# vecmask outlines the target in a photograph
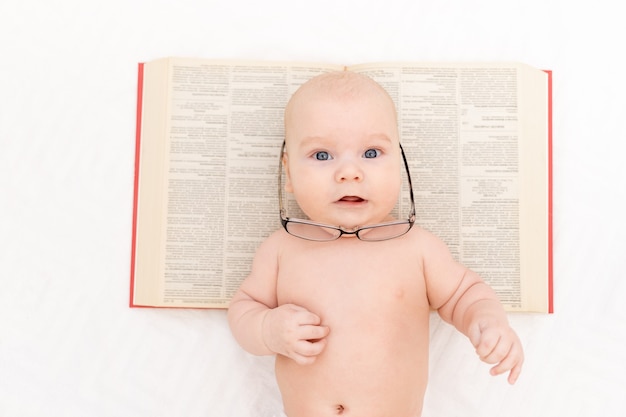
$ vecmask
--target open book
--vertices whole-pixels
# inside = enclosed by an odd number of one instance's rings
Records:
[[[166,58],[139,64],[136,151],[136,165],[131,277],[131,306],[207,308],[224,308],[250,269],[255,249],[264,238],[280,227],[277,182],[280,149],[283,139],[283,109],[291,94],[305,81],[320,73],[333,70],[348,70],[366,73],[387,89],[397,105],[401,140],[412,173],[416,204],[416,223],[442,238],[459,261],[480,274],[496,291],[508,311],[552,312],[551,163],[551,73],[517,63],[379,63],[347,67],[314,63],[227,61],[178,58]],[[407,201],[400,200],[396,210],[405,214]]]

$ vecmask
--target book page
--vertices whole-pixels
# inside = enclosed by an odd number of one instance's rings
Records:
[[[161,298],[163,270],[161,260],[164,254],[162,246],[165,209],[167,194],[165,189],[167,121],[169,89],[167,84],[168,70],[167,62],[159,61],[152,64],[149,69],[140,67],[140,76],[138,114],[138,130],[136,164],[135,195],[132,268],[131,273],[131,305],[154,305],[154,300]]]
[[[165,195],[154,196],[152,204],[145,201],[138,217],[152,226],[139,229],[146,234],[137,238],[137,248],[145,246],[147,250],[139,251],[135,275],[135,296],[141,297],[141,277],[150,274],[150,282],[162,282],[159,286],[153,285],[148,295],[136,302],[162,306],[208,307],[225,307],[249,271],[253,255],[260,242],[280,227],[277,188],[280,146],[283,140],[283,113],[286,102],[300,84],[317,74],[342,67],[331,68],[314,64],[289,65],[284,63],[253,64],[248,62],[209,62],[191,59],[168,59],[145,65],[146,81],[152,80],[151,71],[155,67],[155,79],[166,75],[170,87],[168,96],[156,113],[165,120],[145,120],[142,140],[142,157],[156,140],[163,144],[158,158],[142,158],[139,201],[152,187],[163,188]],[[162,165],[164,174],[144,170],[150,163]],[[164,88],[156,82],[146,90]],[[163,135],[156,134],[159,129],[164,131]]]
[[[546,311],[548,303],[547,195],[548,191],[547,128],[548,100],[547,75],[542,71],[515,63],[465,64],[382,64],[353,67],[352,70],[364,72],[382,84],[391,94],[397,104],[402,142],[410,164],[416,201],[416,222],[444,240],[457,260],[478,273],[493,287],[508,310]]]

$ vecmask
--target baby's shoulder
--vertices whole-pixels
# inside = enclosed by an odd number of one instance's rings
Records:
[[[442,239],[440,238],[432,232],[418,225],[414,225],[411,229],[407,234],[407,236],[410,240],[420,244],[429,243],[443,243]]]
[[[410,250],[415,251],[427,258],[434,256],[438,258],[441,256],[447,257],[450,255],[450,251],[446,243],[438,236],[432,232],[422,227],[415,225],[407,234],[407,238],[409,241]]]
[[[289,236],[283,229],[278,229],[265,238],[260,244],[256,252],[280,252],[282,247],[288,244]]]

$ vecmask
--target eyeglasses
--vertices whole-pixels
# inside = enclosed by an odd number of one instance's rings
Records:
[[[292,235],[303,239],[322,242],[335,240],[344,235],[356,235],[357,238],[364,241],[382,241],[392,239],[404,235],[413,227],[415,220],[415,205],[411,179],[407,160],[401,144],[400,146],[401,154],[406,172],[409,186],[410,200],[410,212],[407,220],[394,221],[371,225],[358,228],[352,231],[345,230],[339,227],[318,223],[307,220],[287,217],[285,208],[284,207],[282,185],[282,162],[285,149],[285,142],[283,142],[279,162],[278,185],[278,193],[281,223],[286,232]]]

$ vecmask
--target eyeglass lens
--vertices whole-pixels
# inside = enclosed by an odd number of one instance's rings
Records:
[[[351,234],[354,232],[346,232],[334,227],[329,227],[308,223],[288,220],[285,224],[285,228],[287,232],[297,237],[315,241],[329,241],[337,239],[343,234]],[[355,232],[359,239],[366,241],[378,241],[391,239],[406,234],[412,225],[407,221],[401,222],[371,226],[360,229]]]

